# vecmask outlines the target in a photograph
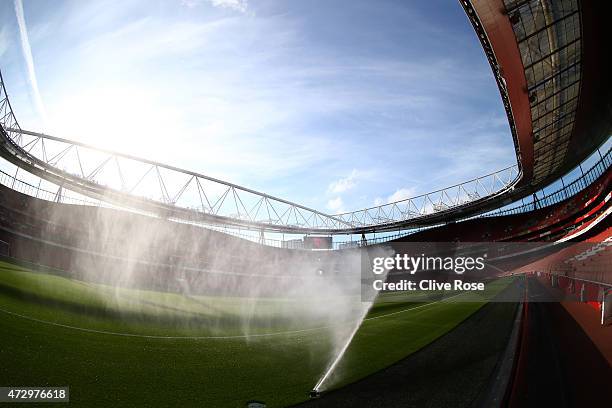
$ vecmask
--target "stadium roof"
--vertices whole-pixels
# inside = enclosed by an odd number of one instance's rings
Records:
[[[523,174],[517,188],[534,190],[554,180],[575,166],[605,140],[612,132],[612,96],[608,73],[612,71],[610,30],[605,30],[611,13],[610,1],[549,0],[461,0],[478,34],[496,74],[511,126],[518,158]]]

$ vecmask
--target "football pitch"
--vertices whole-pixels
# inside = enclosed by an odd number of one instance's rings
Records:
[[[253,299],[195,296],[111,287],[33,271],[11,263],[0,262],[0,386],[70,386],[70,406],[187,406],[244,407],[249,400],[262,400],[270,407],[292,405],[308,399],[308,393],[329,365],[332,351],[329,325],[351,323],[318,321],[301,322],[294,318],[295,301],[284,299]],[[332,388],[352,382],[384,368],[417,351],[452,329],[480,308],[486,302],[408,301],[400,302],[381,297],[372,307],[332,377]],[[500,291],[509,284],[506,279],[488,284],[490,292]]]

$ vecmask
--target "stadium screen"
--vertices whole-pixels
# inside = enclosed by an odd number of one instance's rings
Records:
[[[332,249],[332,237],[326,236],[305,236],[304,239],[304,249]]]

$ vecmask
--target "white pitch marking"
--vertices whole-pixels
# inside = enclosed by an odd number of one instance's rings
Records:
[[[332,326],[324,326],[299,330],[278,332],[247,335],[219,336],[171,336],[145,335],[128,333],[114,332],[102,330],[90,329],[37,319],[32,317],[9,311],[0,308],[0,312],[39,323],[75,330],[92,333],[128,337],[158,339],[190,339],[194,340],[217,339],[233,339],[259,337],[268,337],[294,334],[325,329]],[[374,320],[403,313],[439,303],[443,301],[435,301],[399,311],[390,313],[383,315],[364,319],[364,321]],[[442,300],[447,300],[460,295],[461,293],[448,298]]]

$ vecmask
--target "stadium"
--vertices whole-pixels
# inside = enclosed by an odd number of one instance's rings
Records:
[[[255,180],[253,185],[233,182],[200,169],[214,167],[216,151],[198,169],[179,164],[212,148],[207,138],[189,146],[172,133],[165,135],[159,160],[147,156],[147,140],[136,143],[136,153],[124,151],[133,135],[165,127],[161,114],[133,127],[103,110],[106,100],[93,107],[80,100],[82,111],[41,109],[51,91],[39,95],[30,46],[54,29],[51,23],[28,30],[25,22],[53,20],[25,0],[1,3],[17,28],[10,44],[23,53],[24,69],[4,64],[10,57],[4,27],[0,32],[0,402],[83,407],[287,407],[607,407],[611,402],[608,389],[612,382],[612,235],[610,224],[612,189],[612,34],[607,24],[612,11],[610,2],[583,0],[464,0],[441,3],[428,11],[447,25],[442,9],[457,9],[488,72],[473,81],[494,87],[503,115],[504,139],[512,148],[503,154],[504,163],[517,163],[492,171],[477,161],[475,152],[462,156],[479,175],[440,188],[424,166],[419,176],[428,189],[386,200],[356,201],[323,209],[317,198],[305,202],[260,189],[257,170],[232,180]],[[118,137],[104,146],[105,136],[92,141],[46,131],[55,127],[31,120],[30,104],[50,121],[89,115],[84,122],[92,132],[104,122]],[[256,21],[267,11],[255,1],[181,2],[187,15],[202,6]],[[185,33],[208,36],[191,22],[159,40],[175,52],[197,53],[186,45]],[[304,190],[318,176],[308,168],[297,177],[272,176],[284,182],[272,191]],[[102,72],[127,69],[101,51],[101,41],[90,41],[84,49],[101,60],[92,62]],[[39,65],[53,76],[72,67],[52,50],[33,55],[53,59],[57,65]],[[356,170],[320,194],[344,194],[355,185]],[[127,112],[128,123],[139,117],[138,107],[113,95],[110,101]],[[93,28],[100,23],[105,4],[86,17]],[[118,32],[126,36],[152,22],[147,18]],[[378,127],[369,115],[353,115],[351,121]],[[403,151],[396,145],[383,145],[389,161]],[[178,58],[158,63],[162,66],[178,64],[187,71],[189,62]],[[171,131],[182,132],[173,112],[167,110]],[[219,142],[238,152],[240,143],[227,138]],[[394,2],[380,2],[389,6],[389,15],[402,15]],[[402,39],[400,47],[411,47],[424,39]],[[349,151],[332,157],[358,162]],[[165,105],[180,104],[179,98],[163,96]],[[119,48],[124,36],[104,39]],[[427,141],[427,148],[443,150],[443,143]],[[72,17],[62,13],[59,22],[68,25]],[[377,79],[359,77],[358,87]],[[259,59],[245,59],[244,66],[261,63]],[[229,69],[221,63],[220,72],[230,78]],[[490,144],[480,155],[494,155]],[[228,56],[236,52],[231,36]],[[220,24],[233,24],[234,17],[224,18]],[[396,159],[403,165],[417,156]],[[398,168],[399,177],[414,177]],[[431,103],[416,97],[415,105]],[[177,148],[186,156],[172,157]],[[213,36],[207,46],[222,41]],[[105,88],[94,81],[90,88]]]

